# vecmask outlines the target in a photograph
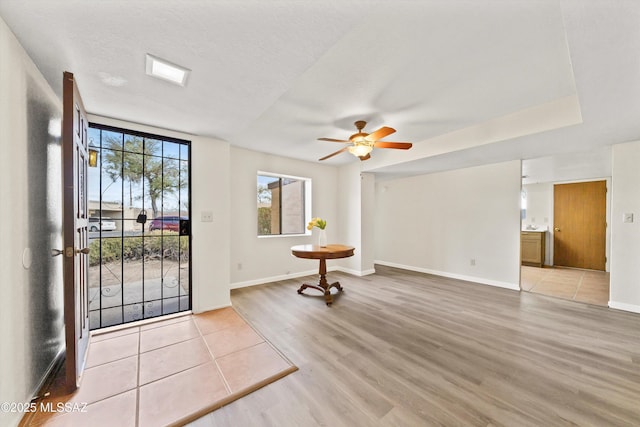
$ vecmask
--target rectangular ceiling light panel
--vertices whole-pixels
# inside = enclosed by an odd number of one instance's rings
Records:
[[[190,70],[167,61],[151,55],[147,53],[146,58],[146,73],[151,76],[166,80],[179,85],[185,86],[187,78],[190,72]]]

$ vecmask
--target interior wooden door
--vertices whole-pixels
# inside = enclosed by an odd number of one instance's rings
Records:
[[[66,342],[66,357],[65,366],[67,391],[73,391],[78,387],[84,367],[89,340],[88,273],[89,260],[88,237],[87,178],[88,157],[87,124],[86,113],[73,74],[65,72],[63,78],[63,130],[62,141],[63,175],[63,230],[64,252],[64,314]]]
[[[605,270],[606,260],[606,181],[586,182],[554,185],[554,265],[597,270]]]

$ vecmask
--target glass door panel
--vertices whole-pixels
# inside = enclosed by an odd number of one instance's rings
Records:
[[[91,252],[90,259],[90,328],[95,329],[187,310],[191,309],[190,254],[190,227],[184,225],[190,219],[189,166],[190,146],[188,141],[182,141],[97,125],[92,125],[89,131],[90,144],[97,152],[97,165],[89,170],[89,208],[92,221],[89,230]]]

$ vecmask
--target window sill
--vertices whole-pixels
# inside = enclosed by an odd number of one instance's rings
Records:
[[[288,234],[268,235],[257,235],[258,239],[266,239],[277,238],[298,237],[303,237],[310,236],[313,234],[309,233],[304,233],[306,234]]]

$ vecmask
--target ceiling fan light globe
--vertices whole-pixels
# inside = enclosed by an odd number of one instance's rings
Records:
[[[372,151],[373,147],[368,145],[355,145],[348,148],[349,152],[355,156],[358,157],[366,156],[368,154]]]

